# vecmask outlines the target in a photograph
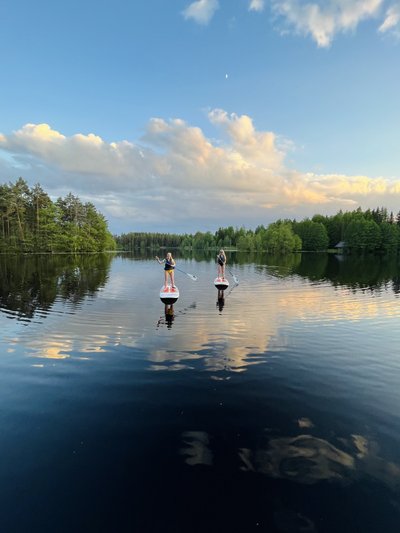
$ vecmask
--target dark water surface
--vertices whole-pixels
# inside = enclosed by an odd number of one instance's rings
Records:
[[[218,301],[213,282],[217,269],[211,257],[178,258],[178,267],[199,277],[197,283],[181,272],[176,273],[181,296],[171,311],[158,300],[163,277],[162,268],[152,259],[127,256],[45,257],[0,256],[0,532],[251,532],[400,532],[400,268],[397,260],[346,258],[309,254],[282,258],[244,255],[228,256],[231,269],[241,283],[226,290],[224,301]]]

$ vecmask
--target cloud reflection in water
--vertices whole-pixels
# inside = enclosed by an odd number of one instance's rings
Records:
[[[253,472],[277,479],[283,479],[300,484],[311,485],[324,481],[345,484],[356,482],[366,476],[373,478],[396,492],[400,491],[400,468],[398,464],[386,460],[379,455],[379,447],[376,442],[361,435],[351,435],[346,438],[337,438],[338,446],[325,439],[309,434],[301,434],[296,436],[284,436],[268,438],[264,446],[254,449],[242,447],[231,451],[239,457],[238,468],[243,472]],[[179,451],[180,455],[184,455],[186,464],[193,466],[201,464],[214,467],[214,454],[209,443],[213,440],[217,441],[218,435],[212,437],[204,431],[192,431],[183,432],[182,437],[184,445]]]

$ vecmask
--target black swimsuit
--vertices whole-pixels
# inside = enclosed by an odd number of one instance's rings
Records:
[[[166,259],[165,264],[164,270],[169,271],[173,270],[176,267],[170,263],[169,263]]]

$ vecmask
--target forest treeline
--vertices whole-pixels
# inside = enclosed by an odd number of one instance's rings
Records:
[[[91,202],[84,203],[71,193],[53,202],[38,183],[31,189],[21,177],[16,182],[0,185],[0,209],[1,217],[0,240],[0,252],[100,252],[117,248],[125,250],[172,248],[192,250],[212,250],[219,248],[272,253],[286,253],[296,251],[321,251],[333,248],[339,243],[349,252],[396,253],[400,250],[400,212],[395,216],[383,207],[364,210],[360,208],[347,212],[340,211],[332,216],[315,215],[300,221],[288,219],[279,220],[266,226],[260,225],[254,230],[230,226],[225,228],[221,227],[215,232],[198,232],[192,234],[144,233],[132,232],[113,237],[108,229],[107,221]]]
[[[82,203],[79,198],[70,193],[64,198],[58,198],[54,203],[38,183],[31,189],[23,178],[19,178],[16,182],[0,185],[0,209],[1,217],[0,240],[0,252],[98,252],[115,249],[115,241],[108,229],[107,221],[92,203]]]
[[[315,215],[300,221],[287,219],[279,220],[266,226],[260,224],[255,230],[231,227],[220,228],[214,233],[209,232],[190,234],[144,233],[130,232],[116,237],[117,247],[124,250],[170,248],[211,250],[218,248],[254,251],[264,251],[272,253],[287,253],[297,251],[322,251],[333,248],[341,242],[341,247],[350,252],[397,253],[400,248],[400,212],[395,216],[382,206],[375,209],[363,210],[359,208],[353,211],[345,212],[340,211],[332,216]]]

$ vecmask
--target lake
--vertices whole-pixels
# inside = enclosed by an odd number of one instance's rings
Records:
[[[213,283],[216,273],[214,254],[176,255],[177,265],[182,271],[175,274],[181,297],[171,308],[159,301],[164,269],[150,255],[26,256],[0,256],[0,531],[5,532],[253,532],[400,532],[400,268],[398,259],[346,257],[323,254],[298,254],[282,257],[228,253],[229,287],[220,299]]]

